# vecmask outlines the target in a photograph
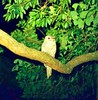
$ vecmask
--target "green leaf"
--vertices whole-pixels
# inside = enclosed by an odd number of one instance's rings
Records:
[[[71,11],[71,16],[73,20],[74,20],[78,19],[78,15],[77,11]]]
[[[11,19],[11,15],[10,13],[7,17],[7,21],[10,21]]]
[[[31,78],[32,82],[36,77],[35,75],[32,75]]]
[[[32,27],[35,27],[35,21],[32,22]]]
[[[73,23],[74,21],[74,25],[78,25],[78,20],[74,20]]]
[[[69,4],[71,4],[71,0],[68,0]]]
[[[36,16],[37,13],[33,11],[31,12],[30,12],[29,16],[34,16],[32,17]]]
[[[77,9],[79,5],[78,3],[75,3],[71,6],[75,9],[73,10],[77,10]]]
[[[7,2],[5,0],[2,0],[2,5],[3,5]]]
[[[51,20],[49,20],[48,18],[46,19],[48,24],[51,25]]]
[[[8,9],[11,5],[12,4],[7,4],[4,8],[4,9]]]
[[[90,4],[91,0],[83,0],[86,4]]]
[[[64,26],[66,28],[70,27],[68,26],[70,25],[66,22]]]
[[[20,66],[16,65],[12,68],[12,71],[18,71],[19,67]]]
[[[66,14],[63,14],[61,15],[63,20],[66,18]]]
[[[16,19],[20,18],[19,17],[19,14],[17,14]]]
[[[82,11],[80,14],[81,19],[82,18],[85,18],[88,12],[89,11]]]
[[[19,14],[21,19],[23,19],[23,13],[21,11]]]
[[[55,8],[52,6],[48,7],[50,8],[50,13],[53,14],[54,14]]]
[[[24,8],[27,10],[28,10],[30,5],[32,5],[31,2],[26,4],[25,4]]]
[[[17,64],[18,62],[19,66],[22,66],[24,64],[22,63],[23,61],[19,59],[15,59],[17,60],[14,60],[14,64]]]
[[[18,59],[16,59],[15,61],[14,59],[14,64],[18,64],[16,63],[20,60]]]
[[[84,21],[83,20],[79,18],[78,20],[74,20],[74,25],[78,25],[78,27],[83,29],[84,27]]]
[[[62,5],[62,8],[65,8],[68,4],[69,1],[67,0],[60,0],[60,4]]]
[[[61,37],[60,38],[60,44],[61,46],[59,47],[65,49],[66,46],[68,41],[68,37],[67,36],[63,36]]]
[[[10,4],[11,4],[11,0],[8,0]]]
[[[4,49],[3,51],[2,47],[0,47],[0,53],[3,53]]]
[[[82,10],[86,9],[87,7],[87,5],[82,2],[81,1],[79,5]]]
[[[38,6],[39,4],[39,0],[37,0],[36,3]]]
[[[26,13],[23,7],[19,8],[21,9],[21,13],[22,11],[25,15]]]
[[[53,3],[55,1],[53,0],[49,0],[50,3]]]
[[[95,17],[93,21],[94,25],[98,25],[98,12],[97,12]]]
[[[92,4],[95,4],[95,0],[92,0]]]
[[[92,21],[93,21],[94,18],[93,15],[91,16],[86,18],[85,23],[89,26],[90,26]]]

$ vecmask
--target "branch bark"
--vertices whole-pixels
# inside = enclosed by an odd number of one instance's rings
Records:
[[[32,49],[27,47],[23,44],[18,42],[13,38],[5,32],[4,31],[0,29],[0,45],[3,45],[4,46],[11,51],[16,54],[20,56],[28,58],[32,60],[36,60],[40,62],[44,63],[49,66],[53,69],[61,73],[68,74],[70,74],[72,72],[73,68],[83,63],[91,61],[98,61],[98,51],[95,51],[95,52],[82,55],[79,56],[73,59],[67,63],[65,64],[63,64],[58,60],[54,58],[48,54],[37,50],[36,49]]]

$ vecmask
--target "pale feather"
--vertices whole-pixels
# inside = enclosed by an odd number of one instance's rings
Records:
[[[45,39],[42,45],[41,51],[45,52],[49,54],[54,57],[55,57],[56,49],[56,42],[51,40]],[[52,74],[52,68],[44,64],[44,65],[46,68],[47,78],[49,78]]]

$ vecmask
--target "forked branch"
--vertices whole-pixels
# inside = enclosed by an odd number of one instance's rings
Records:
[[[3,45],[4,46],[11,51],[16,54],[23,57],[29,58],[29,59],[38,61],[46,64],[55,70],[61,73],[68,74],[72,72],[73,68],[83,63],[91,61],[98,61],[98,51],[95,51],[95,52],[82,55],[79,56],[69,61],[68,63],[64,64],[63,64],[58,60],[52,57],[48,54],[37,50],[35,49],[30,48],[21,43],[18,42],[12,37],[8,34],[2,30],[0,28],[0,45]],[[39,56],[40,54],[40,58]]]

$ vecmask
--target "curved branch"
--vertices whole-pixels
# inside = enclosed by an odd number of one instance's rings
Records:
[[[73,59],[67,63],[65,64],[63,64],[58,60],[54,58],[48,54],[37,50],[36,49],[32,49],[27,47],[23,44],[18,42],[13,38],[5,32],[2,30],[0,30],[0,44],[4,46],[14,53],[20,56],[22,56],[28,58],[32,60],[36,60],[38,61],[46,64],[55,70],[61,73],[63,73],[67,74],[71,73],[74,67],[76,67],[76,66],[89,61],[98,61],[98,51],[91,53],[85,54],[77,57]],[[40,54],[40,58],[39,56]]]

